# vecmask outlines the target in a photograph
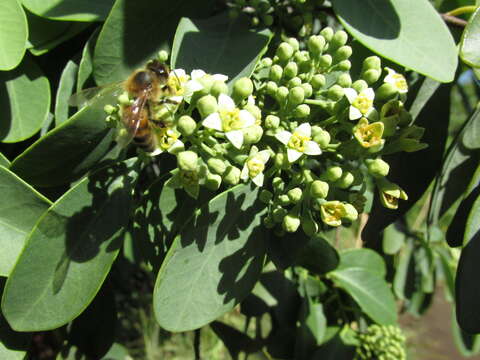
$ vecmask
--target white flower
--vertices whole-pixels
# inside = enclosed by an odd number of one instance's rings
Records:
[[[194,92],[198,91],[203,89],[203,85],[191,76],[186,74],[185,70],[181,69],[175,69],[170,72],[168,82],[169,87],[174,90],[174,95],[169,98],[174,102],[179,103],[185,99],[185,101],[189,102]]]
[[[236,107],[233,100],[228,95],[220,94],[218,100],[218,111],[207,116],[202,123],[205,127],[224,132],[226,137],[236,148],[240,149],[243,144],[244,137],[242,129],[244,129],[255,124],[255,118],[248,110],[241,110]]]
[[[358,119],[364,116],[368,118],[375,110],[373,106],[373,102],[375,94],[372,88],[368,88],[358,93],[355,89],[351,88],[345,88],[344,91],[345,95],[350,103],[349,114],[349,119],[354,120]]]
[[[407,93],[408,91],[408,85],[406,80],[404,76],[403,75],[398,73],[394,70],[390,68],[386,67],[385,69],[388,73],[386,77],[384,78],[384,82],[393,85],[400,94]]]
[[[249,156],[245,162],[240,176],[242,180],[247,180],[249,177],[257,186],[261,187],[264,181],[264,177],[263,170],[265,169],[265,165],[268,161],[270,157],[270,152],[267,150],[258,151],[258,147],[252,146]]]
[[[158,155],[166,151],[170,153],[176,153],[184,150],[184,144],[179,138],[180,135],[177,132],[170,128],[161,128],[157,136],[157,147],[155,151],[151,153],[152,157]]]
[[[225,82],[228,80],[228,76],[220,74],[208,74],[203,71],[204,70],[200,70],[196,69],[198,70],[194,70],[191,72],[191,76],[192,80],[197,80],[203,77],[210,77],[215,81],[220,81]]]
[[[304,123],[299,126],[294,130],[293,134],[287,131],[281,131],[275,135],[278,140],[287,146],[287,157],[290,164],[300,158],[303,154],[310,155],[317,155],[321,154],[321,150],[319,146],[315,141],[311,141],[311,127],[309,123]]]

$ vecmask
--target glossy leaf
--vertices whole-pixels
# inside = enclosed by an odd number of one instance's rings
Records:
[[[8,276],[16,261],[24,245],[26,238],[39,218],[48,208],[52,203],[17,176],[5,168],[0,166],[0,191],[2,194],[2,201],[0,204],[0,250],[0,276]]]
[[[105,118],[104,105],[112,103],[115,98],[109,93],[105,93],[73,116],[68,120],[48,133],[29,147],[13,161],[10,169],[32,185],[48,187],[59,185],[78,179],[96,164],[109,150],[112,144],[113,136],[113,131],[106,126]]]
[[[459,54],[462,60],[467,64],[473,67],[480,67],[480,11],[478,8],[471,16],[466,27],[463,32],[462,37],[460,44],[460,49]]]
[[[24,11],[18,0],[2,0],[0,3],[0,71],[5,70],[10,70],[16,67],[21,61],[24,55],[26,48],[26,43],[28,34],[27,19]]]
[[[160,50],[169,48],[168,44],[172,38],[179,20],[183,16],[193,15],[197,18],[208,12],[213,0],[198,1],[194,0],[160,1],[138,0],[140,1],[118,0],[114,5],[99,35],[94,54],[94,78],[99,85],[125,80],[135,69],[143,67],[147,61],[155,57]]]
[[[55,123],[57,126],[62,123],[66,121],[69,117],[69,107],[68,100],[73,92],[77,76],[78,69],[78,65],[72,61],[68,61],[68,62],[63,71],[61,76],[57,91],[55,107]]]
[[[5,142],[17,142],[28,138],[35,134],[41,127],[48,115],[50,106],[50,88],[48,79],[44,76],[39,68],[33,61],[26,57],[20,66],[14,70],[6,73],[0,73],[0,81],[5,81],[4,89],[0,84],[0,92],[1,96],[8,96],[8,103],[2,102],[2,111],[0,115],[0,141]],[[2,94],[5,90],[7,94]]]
[[[121,163],[113,167],[106,168],[91,176],[80,181],[59,199],[54,204],[34,227],[20,256],[7,282],[2,300],[2,310],[10,325],[17,331],[36,331],[52,329],[62,326],[76,317],[88,306],[101,286],[121,246],[125,227],[129,222],[132,191],[137,173],[130,167],[136,165]]]
[[[264,229],[261,224],[261,217],[266,208],[257,200],[258,188],[252,189],[246,185],[239,185],[219,195],[204,206],[185,225],[175,240],[158,274],[154,292],[154,309],[157,320],[162,327],[170,331],[184,331],[198,328],[210,322],[231,309],[250,293],[260,275],[265,255],[264,242]],[[197,308],[201,304],[202,311]]]
[[[23,5],[33,13],[43,17],[60,20],[83,21],[88,22],[104,20],[109,12],[115,0],[22,0]]]
[[[6,156],[1,153],[0,154],[0,166],[2,166],[8,168],[10,166],[10,162],[7,158]]]
[[[364,248],[360,249],[349,249],[341,252],[340,257],[340,262],[337,270],[341,270],[351,268],[360,268],[370,272],[380,277],[385,277],[386,273],[386,268],[385,263],[383,259],[379,254],[372,250]]]
[[[335,12],[344,26],[350,34],[368,48],[382,56],[397,63],[441,82],[451,82],[454,78],[458,62],[456,45],[448,28],[428,0],[393,0],[387,1],[379,0],[367,1],[336,0],[332,2]],[[442,54],[442,56],[426,56],[426,54]],[[364,16],[369,13],[372,16]]]
[[[172,49],[172,67],[185,69],[189,72],[195,69],[200,69],[213,74],[219,73],[229,76],[229,82],[233,83],[235,79],[245,76],[249,77],[252,73],[260,56],[263,54],[270,39],[270,31],[254,32],[249,31],[249,24],[240,16],[234,23],[223,13],[212,18],[201,20],[196,20],[185,18],[181,20],[177,29]]]

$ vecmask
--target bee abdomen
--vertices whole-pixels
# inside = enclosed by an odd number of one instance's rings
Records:
[[[134,144],[141,149],[146,152],[151,152],[155,151],[156,147],[156,142],[152,132],[148,130],[142,133],[139,131],[135,136],[133,140]]]

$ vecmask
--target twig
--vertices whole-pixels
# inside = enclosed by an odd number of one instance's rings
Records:
[[[455,26],[463,28],[467,25],[467,21],[466,21],[455,16],[450,15],[446,14],[441,14],[442,19],[447,23],[451,24]]]

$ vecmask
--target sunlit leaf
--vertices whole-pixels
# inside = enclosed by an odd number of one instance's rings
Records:
[[[480,11],[478,8],[471,16],[463,32],[461,41],[460,46],[460,56],[464,62],[473,67],[480,67]]]
[[[28,33],[27,21],[25,13],[18,0],[2,0],[0,3],[0,70],[10,70],[16,67],[21,61],[25,52]]]
[[[115,0],[21,0],[24,6],[32,12],[40,16],[53,19],[62,20],[83,21],[87,22],[98,21],[105,19],[111,8]]]

